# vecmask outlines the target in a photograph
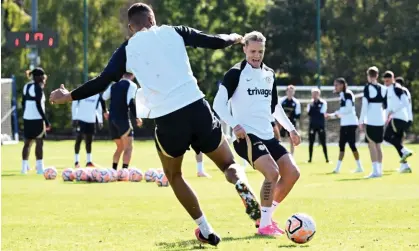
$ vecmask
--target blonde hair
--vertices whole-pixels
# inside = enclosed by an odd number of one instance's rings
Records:
[[[256,31],[252,31],[252,32],[245,34],[244,39],[244,44],[247,45],[248,45],[250,41],[253,41],[265,43],[266,41],[266,37],[260,32]]]
[[[311,93],[318,92],[320,95],[321,93],[321,92],[319,88],[316,87],[311,89]]]
[[[287,90],[295,90],[295,86],[293,85],[288,85],[287,88]]]

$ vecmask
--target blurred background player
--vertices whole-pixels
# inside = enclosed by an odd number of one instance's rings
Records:
[[[287,88],[286,92],[286,96],[282,97],[279,101],[278,103],[282,106],[289,119],[293,125],[295,128],[296,126],[297,119],[299,119],[301,114],[301,105],[299,101],[294,97],[295,93],[295,88],[293,85],[289,85]],[[289,137],[289,133],[283,128],[280,129],[280,134],[281,138],[288,136]],[[293,156],[294,152],[294,146],[291,141],[291,138],[289,138],[290,145],[290,152]]]
[[[340,109],[333,113],[325,115],[331,118],[337,117],[340,118],[340,128],[339,147],[340,151],[336,168],[334,169],[333,173],[339,173],[344,156],[346,143],[348,143],[351,149],[357,164],[356,173],[363,172],[363,169],[360,160],[358,151],[356,145],[356,130],[358,126],[358,119],[356,115],[355,106],[355,98],[352,92],[347,89],[347,81],[343,78],[337,78],[334,82],[335,92],[339,94],[340,98]]]
[[[320,143],[322,146],[323,151],[326,162],[329,163],[326,141],[325,121],[325,117],[327,110],[327,102],[320,98],[321,91],[317,88],[313,88],[311,92],[312,94],[312,102],[307,105],[307,110],[309,118],[309,158],[308,163],[312,162],[313,147],[315,140],[316,134],[318,134]]]
[[[403,90],[407,96],[409,101],[408,116],[409,119],[408,124],[407,130],[412,126],[413,120],[413,119],[412,100],[410,91],[409,90],[407,87],[403,77],[398,77],[394,80],[401,85]]]
[[[122,168],[128,168],[130,162],[133,149],[133,138],[134,134],[130,119],[129,112],[131,113],[131,118],[135,118],[137,122],[137,126],[142,126],[142,121],[137,118],[135,100],[136,96],[137,86],[133,81],[134,79],[134,75],[130,73],[125,73],[120,81],[109,86],[107,90],[103,94],[103,99],[106,100],[110,99],[109,113],[105,113],[105,119],[109,119],[109,125],[111,136],[117,147],[113,156],[113,162],[112,166],[115,171],[117,168],[121,154],[123,153],[123,163]]]
[[[362,102],[362,106],[359,120],[360,126],[359,124],[360,130],[365,130],[365,138],[369,148],[372,164],[372,173],[366,178],[374,178],[382,176],[382,158],[383,160],[381,145],[383,140],[385,119],[384,118],[384,110],[386,106],[386,87],[381,84],[377,81],[380,72],[376,66],[372,66],[367,71],[367,78],[368,82],[365,87]]]
[[[79,158],[80,146],[84,137],[85,142],[86,154],[86,167],[95,167],[92,157],[92,145],[93,137],[96,132],[96,125],[97,123],[100,129],[103,127],[103,122],[102,111],[107,114],[106,105],[100,93],[82,100],[72,102],[72,112],[73,126],[75,126],[76,135],[75,146],[74,145],[75,153],[75,168],[79,168]]]
[[[203,154],[204,153],[200,152],[199,153],[195,155],[195,157],[197,165],[197,176],[200,177],[205,177],[210,178],[211,176],[205,172],[204,167]]]
[[[412,156],[412,151],[403,146],[402,142],[405,133],[408,127],[409,117],[410,103],[407,95],[401,84],[395,83],[394,74],[392,71],[386,71],[383,76],[384,82],[387,87],[387,117],[386,128],[384,136],[384,140],[388,142],[393,145],[396,149],[400,157],[400,162],[402,166],[400,170],[401,173],[409,173],[412,171],[406,161],[408,157]]]
[[[214,100],[214,109],[223,121],[233,128],[236,138],[233,144],[238,155],[246,159],[254,168],[262,173],[265,179],[260,192],[261,204],[261,218],[257,234],[271,236],[280,235],[284,233],[272,219],[273,210],[289,193],[299,177],[299,171],[292,157],[274,136],[273,128],[271,124],[274,119],[273,114],[276,106],[284,115],[278,119],[279,123],[291,132],[294,143],[299,144],[299,135],[285,114],[281,106],[277,106],[278,100],[274,71],[263,63],[266,38],[259,32],[254,31],[244,36],[244,49],[246,59],[232,67],[226,74]],[[228,104],[230,100],[231,111]],[[274,199],[277,205],[273,204]]]
[[[37,174],[43,174],[43,170],[44,166],[43,161],[43,140],[46,134],[46,131],[50,130],[50,124],[45,114],[45,97],[43,89],[46,84],[47,77],[43,69],[39,67],[27,72],[28,78],[32,77],[32,81],[24,85],[22,103],[23,110],[24,132],[24,144],[22,152],[22,166],[21,173],[26,174],[29,169],[29,165],[28,160],[32,143],[35,141],[36,145],[35,151],[36,159],[36,166]]]

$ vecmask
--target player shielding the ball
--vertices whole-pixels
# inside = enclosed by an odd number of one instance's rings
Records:
[[[298,145],[300,141],[300,136],[286,115],[281,105],[277,105],[278,101],[275,80],[275,75],[272,69],[266,66],[263,62],[266,38],[259,32],[254,31],[244,36],[244,52],[247,58],[234,66],[227,72],[214,100],[214,109],[223,121],[232,127],[237,138],[233,143],[236,151],[241,157],[247,159],[250,164],[264,175],[265,179],[261,189],[261,216],[258,234],[271,236],[280,235],[284,233],[272,219],[273,210],[288,194],[299,177],[300,173],[293,158],[274,136],[273,128],[275,119],[288,131],[294,144]],[[230,99],[232,112],[230,112],[228,105]]]

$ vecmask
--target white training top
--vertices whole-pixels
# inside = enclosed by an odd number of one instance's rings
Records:
[[[335,115],[338,115],[340,118],[340,125],[343,126],[358,125],[358,119],[356,115],[355,104],[355,99],[353,94],[351,90],[346,90],[346,92],[341,92],[339,93],[340,99],[340,109],[335,112]]]
[[[412,101],[410,92],[406,87],[402,87],[403,91],[405,92],[407,96],[409,101],[408,114],[409,121],[413,121],[413,116],[412,105]]]
[[[45,96],[42,90],[42,88],[32,82],[25,84],[23,91],[24,97],[27,93],[27,89],[28,89],[28,93],[31,98],[40,100],[42,110],[45,114]],[[36,100],[25,100],[24,109],[23,119],[28,120],[39,120],[43,119],[42,115],[40,113],[36,103]],[[29,85],[29,90],[28,88]]]
[[[274,138],[273,128],[271,122],[275,121],[272,115],[278,100],[275,82],[275,76],[273,70],[262,64],[261,68],[254,68],[244,60],[237,64],[226,73],[214,100],[213,107],[215,111],[223,121],[233,128],[239,125],[245,130],[247,134],[252,134],[262,139],[268,140]],[[231,112],[229,109],[228,103],[229,99],[231,103]]]
[[[97,94],[96,95],[77,101],[73,101],[72,106],[72,119],[75,120],[82,121],[88,123],[96,123],[96,118],[100,123],[99,117],[103,117],[102,116],[98,116],[98,108],[100,107],[99,100],[100,96],[101,95]]]
[[[385,117],[384,119],[385,114],[383,106],[385,102],[386,91],[386,87],[379,83],[375,84],[368,83],[364,89],[364,96],[362,100],[362,106],[359,121],[360,124],[365,124],[373,126],[384,126],[385,122]]]
[[[409,118],[408,111],[410,107],[410,103],[407,95],[402,88],[401,84],[396,83],[389,86],[388,85],[387,92],[387,111],[386,109],[387,114],[392,113],[391,118],[395,119],[399,119],[408,122]]]

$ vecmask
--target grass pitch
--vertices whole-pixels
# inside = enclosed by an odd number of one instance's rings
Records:
[[[414,174],[399,174],[394,170],[399,167],[397,154],[391,146],[384,146],[384,178],[368,180],[362,178],[370,171],[369,151],[365,146],[359,148],[366,174],[351,174],[356,165],[349,150],[343,164],[341,175],[328,174],[334,169],[334,164],[324,164],[321,148],[315,148],[313,164],[305,164],[307,157],[307,147],[299,146],[295,155],[302,174],[295,188],[277,210],[274,217],[283,227],[287,218],[293,213],[300,212],[308,213],[316,220],[317,232],[312,241],[305,245],[295,245],[284,236],[275,239],[256,237],[254,225],[245,214],[243,205],[233,186],[225,181],[223,176],[209,160],[205,158],[205,168],[214,178],[208,179],[196,177],[195,160],[191,151],[184,158],[184,175],[198,194],[202,208],[210,222],[223,239],[217,250],[276,250],[280,248],[310,250],[419,250],[419,167],[417,155],[410,158]],[[201,248],[193,234],[195,224],[177,201],[170,188],[159,188],[153,183],[138,183],[122,182],[102,184],[64,183],[60,175],[56,180],[47,181],[41,176],[35,174],[33,155],[30,160],[32,170],[26,177],[20,174],[22,144],[7,146],[2,146],[2,246],[2,250],[18,251],[43,250],[192,250]],[[45,166],[56,166],[61,174],[61,170],[73,165],[73,141],[45,142]],[[131,165],[143,170],[161,167],[153,143],[136,141]],[[112,142],[93,142],[93,157],[95,162],[106,167],[110,167],[114,146]],[[247,174],[255,190],[259,191],[262,175],[248,167]],[[334,163],[338,152],[338,147],[329,147],[329,153]],[[410,145],[412,149],[419,154],[419,145]],[[205,245],[204,250],[216,249]],[[84,153],[82,148],[82,164],[84,161]]]

